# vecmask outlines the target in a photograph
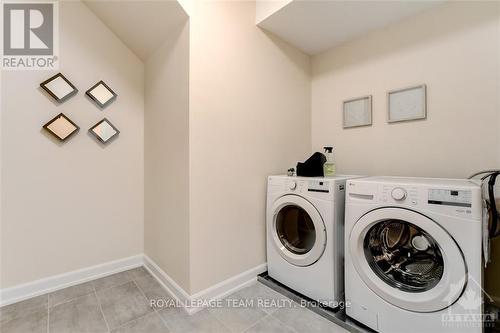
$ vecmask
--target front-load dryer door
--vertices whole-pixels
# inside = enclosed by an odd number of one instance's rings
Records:
[[[286,195],[276,200],[272,208],[273,216],[272,228],[271,232],[274,244],[281,256],[290,263],[296,266],[309,266],[316,262],[322,255],[326,246],[326,229],[322,217],[316,208],[308,201],[302,197],[295,195]]]
[[[371,290],[384,300],[394,305],[407,310],[417,312],[432,312],[441,310],[451,305],[459,298],[463,291],[467,280],[467,268],[461,251],[452,237],[439,225],[428,217],[411,210],[393,207],[376,209],[362,216],[355,224],[349,237],[348,248],[352,262],[363,281]]]

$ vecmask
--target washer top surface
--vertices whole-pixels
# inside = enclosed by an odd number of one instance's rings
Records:
[[[472,180],[464,179],[457,179],[435,178],[406,177],[379,176],[373,177],[368,177],[357,179],[355,180],[359,182],[375,183],[379,183],[399,185],[416,185],[439,186],[462,187],[467,187],[476,188],[480,185],[476,181]]]

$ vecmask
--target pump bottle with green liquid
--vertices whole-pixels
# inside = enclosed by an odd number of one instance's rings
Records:
[[[324,147],[326,158],[327,159],[323,166],[324,176],[325,177],[335,177],[336,173],[336,168],[334,160],[333,151],[333,147]]]

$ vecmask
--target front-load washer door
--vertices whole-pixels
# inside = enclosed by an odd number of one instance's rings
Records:
[[[348,248],[351,260],[359,275],[367,286],[380,297],[391,304],[410,311],[419,312],[432,312],[441,310],[453,304],[460,296],[464,290],[467,279],[467,269],[462,252],[452,237],[439,225],[428,217],[411,210],[393,207],[376,209],[362,216],[355,224],[350,234]]]
[[[286,195],[276,200],[272,208],[273,214],[273,221],[270,232],[272,233],[273,242],[278,251],[283,258],[290,263],[297,266],[309,266],[316,262],[322,255],[326,246],[326,231],[323,219],[317,209],[308,201],[302,197],[295,195]]]

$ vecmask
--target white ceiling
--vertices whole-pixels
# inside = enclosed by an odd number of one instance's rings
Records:
[[[145,61],[162,43],[170,33],[176,29],[189,18],[177,1],[166,0],[142,1],[117,1],[113,0],[107,1],[97,0],[99,1],[83,0],[87,7],[123,41],[141,60]]]
[[[258,22],[259,26],[275,34],[310,55],[318,54],[346,41],[362,35],[370,31],[396,22],[443,3],[445,1],[409,1],[405,0],[393,1],[380,1],[332,0],[328,1],[322,0],[317,1],[311,0],[295,0],[278,9],[271,15]]]

